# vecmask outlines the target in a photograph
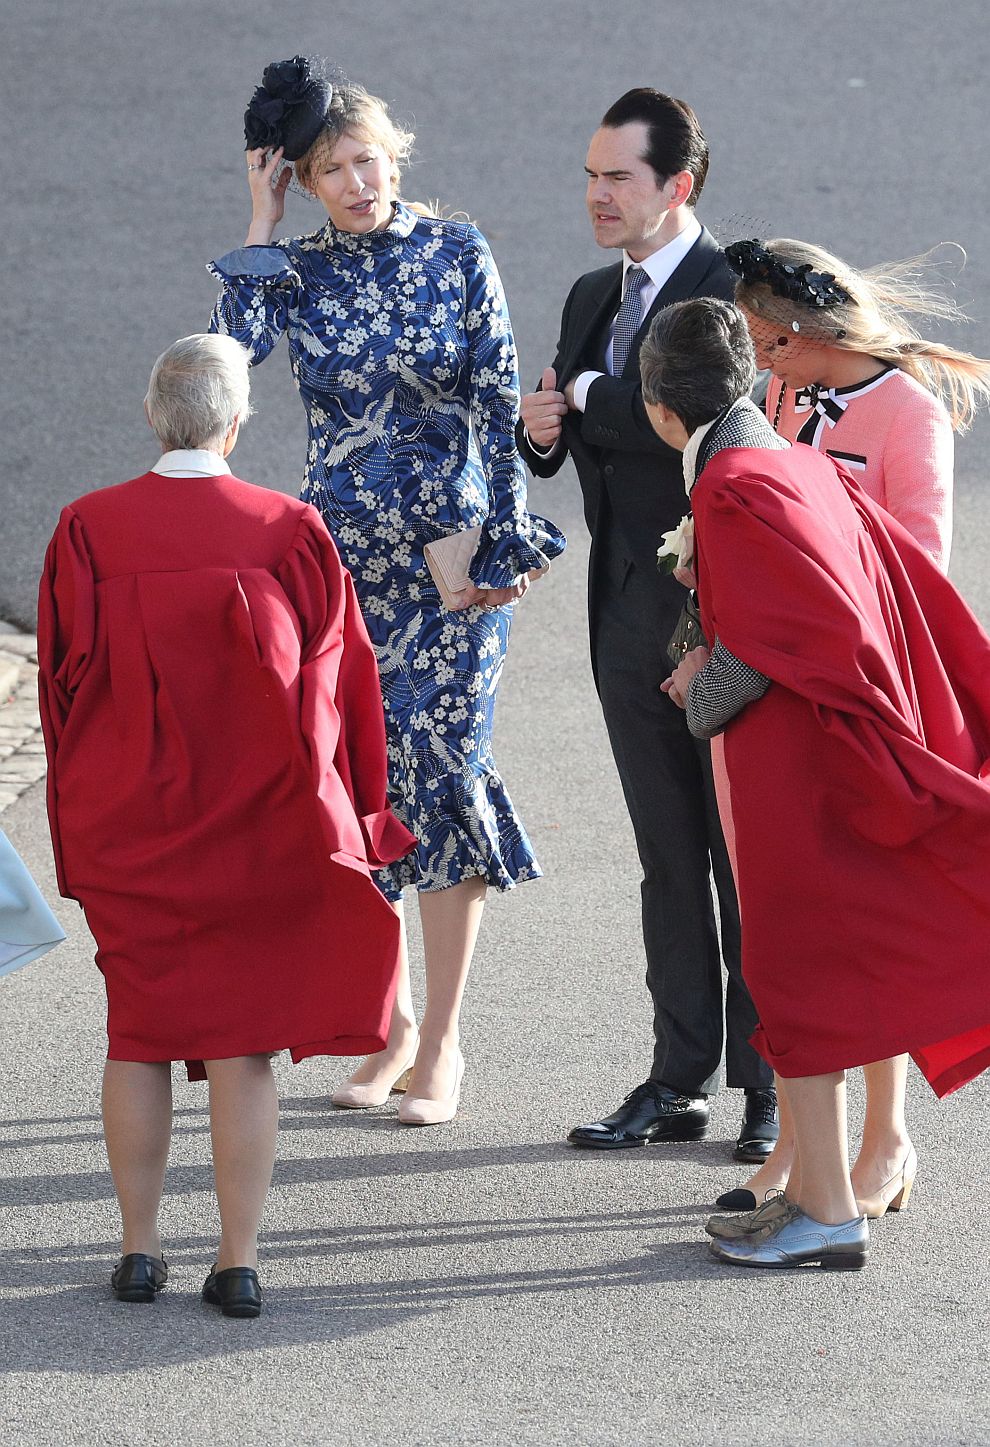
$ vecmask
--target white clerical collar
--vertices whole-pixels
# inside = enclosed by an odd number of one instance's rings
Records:
[[[218,453],[208,449],[178,449],[164,453],[151,471],[160,475],[176,477],[215,476],[230,475],[231,470],[222,456]]]
[[[639,262],[634,261],[623,251],[623,286],[628,267],[638,264],[646,271],[652,285],[659,290],[670,278],[678,266],[692,248],[702,233],[702,227],[696,216],[692,216],[685,228],[670,241]]]
[[[682,453],[682,463],[686,493],[690,496],[696,481],[696,471],[697,459],[703,442],[716,423],[724,421],[729,412],[749,401],[749,398],[740,398],[728,409],[694,431],[691,435]]]

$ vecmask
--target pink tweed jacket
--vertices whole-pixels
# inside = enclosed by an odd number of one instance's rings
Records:
[[[911,376],[890,365],[865,382],[833,389],[787,388],[776,429],[787,440],[804,442],[840,461],[853,473],[867,494],[887,510],[915,537],[944,572],[948,568],[952,523],[953,435],[949,415],[942,402]],[[772,377],[766,404],[768,418],[775,418],[782,383]]]

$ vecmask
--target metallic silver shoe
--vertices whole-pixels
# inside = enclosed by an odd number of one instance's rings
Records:
[[[757,1234],[764,1235],[792,1208],[783,1191],[769,1191],[763,1203],[754,1210],[745,1213],[717,1214],[710,1216],[705,1224],[705,1231],[712,1237],[727,1240],[737,1240]]]
[[[812,1219],[791,1203],[787,1203],[787,1214],[772,1223],[768,1231],[734,1240],[713,1239],[709,1244],[710,1251],[719,1261],[744,1266],[770,1268],[791,1268],[813,1264],[829,1270],[857,1270],[863,1267],[869,1252],[869,1230],[866,1216],[861,1216],[832,1226]]]

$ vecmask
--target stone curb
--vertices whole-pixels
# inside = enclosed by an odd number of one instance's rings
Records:
[[[46,761],[36,694],[37,640],[33,635],[22,633],[9,624],[0,622],[0,813],[46,773]]]
[[[8,702],[12,700],[16,690],[20,669],[20,661],[9,657],[0,650],[0,709]]]

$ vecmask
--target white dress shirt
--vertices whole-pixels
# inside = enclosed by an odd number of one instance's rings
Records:
[[[686,256],[702,233],[701,223],[692,215],[686,226],[676,237],[640,262],[635,262],[624,250],[622,258],[622,291],[624,292],[626,272],[630,266],[639,265],[647,272],[647,279],[640,291],[640,325],[663,287]],[[574,406],[577,411],[585,412],[588,392],[593,382],[606,373],[594,370],[585,370],[578,374],[573,383]],[[537,446],[526,432],[527,442],[539,455],[549,457],[559,445],[559,440],[547,448]],[[606,364],[611,372],[615,318],[613,316],[606,352]]]
[[[685,228],[669,242],[639,262],[634,262],[625,251],[622,260],[623,267],[622,278],[624,292],[626,274],[630,266],[639,265],[647,272],[647,279],[640,291],[640,326],[659,293],[701,235],[702,226],[693,215]],[[605,374],[599,371],[588,370],[579,374],[574,381],[574,404],[577,411],[585,412],[588,391],[595,380]],[[614,317],[606,350],[606,365],[610,375],[612,370]]]
[[[150,471],[164,476],[183,477],[231,475],[231,471],[225,460],[219,453],[206,449],[187,449],[165,452]]]

